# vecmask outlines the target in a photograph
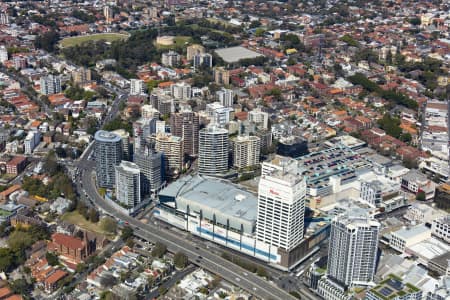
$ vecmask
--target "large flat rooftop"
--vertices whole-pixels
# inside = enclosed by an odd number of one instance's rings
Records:
[[[185,210],[187,205],[193,210],[197,207],[203,210],[204,217],[208,218],[214,214],[218,217],[221,215],[245,220],[251,222],[256,221],[257,209],[257,197],[253,194],[237,186],[226,181],[214,178],[197,175],[193,176],[185,176],[172,183],[160,192],[160,199],[165,198],[173,198],[177,203],[177,209]]]
[[[346,147],[335,147],[308,154],[298,159],[305,171],[302,175],[306,176],[308,188],[314,188],[321,189],[330,185],[329,180],[331,176],[336,176],[340,178],[342,182],[356,180],[357,176],[356,171],[360,172],[369,169],[373,166],[359,154]]]
[[[219,49],[215,50],[216,54],[220,56],[225,62],[230,63],[234,63],[240,61],[238,60],[246,59],[250,59],[258,57],[263,55],[254,51],[248,49],[241,46],[236,46],[238,47],[232,47]]]

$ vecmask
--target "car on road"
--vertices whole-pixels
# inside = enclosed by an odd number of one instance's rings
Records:
[[[240,278],[236,277],[235,280],[238,282],[240,282]]]

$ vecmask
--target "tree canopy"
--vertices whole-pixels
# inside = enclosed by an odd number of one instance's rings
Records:
[[[157,257],[160,258],[165,254],[167,250],[167,246],[165,244],[158,242],[157,242],[151,252],[151,254],[153,257]]]

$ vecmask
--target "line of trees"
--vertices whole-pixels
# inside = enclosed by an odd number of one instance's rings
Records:
[[[381,97],[395,104],[402,105],[408,108],[417,109],[418,105],[416,101],[401,93],[393,90],[383,90],[379,85],[374,82],[370,80],[364,75],[360,73],[356,73],[356,74],[347,78],[350,82],[356,85],[360,85],[369,92],[372,92],[377,94]]]
[[[259,276],[268,278],[268,275],[267,270],[263,267],[248,260],[229,253],[227,252],[223,252],[221,256],[225,259],[234,263],[250,272],[255,273]]]

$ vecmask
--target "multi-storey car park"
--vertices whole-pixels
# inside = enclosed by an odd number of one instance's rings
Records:
[[[303,174],[306,178],[307,186],[307,194],[311,196],[325,196],[331,193],[334,189],[333,184],[342,186],[352,182],[358,178],[356,173],[372,168],[371,164],[359,154],[352,150],[346,147],[339,147],[339,146],[312,153],[298,158],[299,164],[303,166],[304,170]]]

